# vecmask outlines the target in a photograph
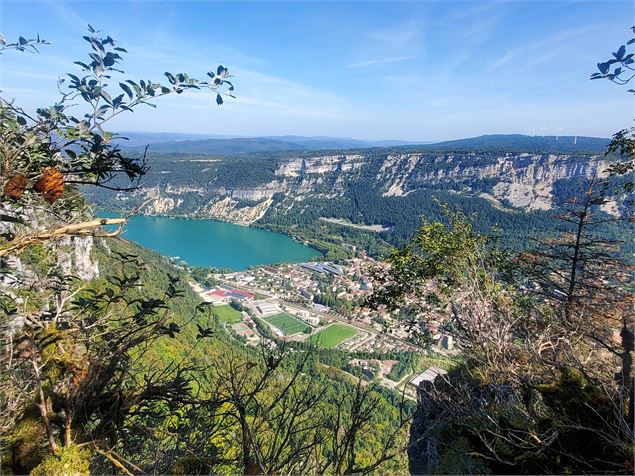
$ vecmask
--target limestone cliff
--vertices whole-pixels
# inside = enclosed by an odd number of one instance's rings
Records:
[[[201,210],[201,215],[208,217],[230,221],[235,223],[247,225],[252,223],[261,218],[272,204],[272,200],[268,198],[254,206],[237,207],[238,202],[229,197],[226,197],[218,201],[211,202]]]
[[[272,213],[284,214],[292,210],[298,211],[297,203],[309,200],[332,200],[350,193],[351,186],[362,185],[373,190],[377,197],[400,198],[421,190],[432,189],[449,191],[485,199],[501,210],[550,210],[563,183],[604,175],[610,162],[598,155],[507,153],[404,153],[400,154],[367,152],[363,154],[312,155],[282,158],[267,162],[268,170],[261,172],[257,170],[260,164],[232,168],[230,159],[209,163],[192,160],[189,164],[192,173],[185,178],[174,177],[159,170],[155,177],[135,193],[138,200],[152,200],[143,212],[150,214],[171,214],[209,217],[247,224],[260,220]],[[613,202],[603,207],[607,213],[621,214],[621,203]],[[220,167],[228,167],[231,180],[224,179],[218,172]],[[119,197],[122,204],[129,199],[129,195]]]

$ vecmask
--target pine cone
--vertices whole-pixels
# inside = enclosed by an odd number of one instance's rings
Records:
[[[17,199],[21,198],[26,187],[28,182],[26,177],[23,175],[13,175],[6,183],[4,189],[3,195],[10,198]]]
[[[52,204],[62,195],[64,188],[64,179],[62,173],[56,168],[52,167],[48,167],[43,170],[41,178],[34,184],[34,190],[43,195],[43,198]]]

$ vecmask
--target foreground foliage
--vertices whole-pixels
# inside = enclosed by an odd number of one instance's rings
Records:
[[[633,393],[632,354],[634,349],[632,285],[626,265],[616,258],[618,241],[599,238],[593,231],[607,218],[597,208],[603,203],[602,184],[592,180],[582,198],[564,203],[560,218],[567,227],[560,237],[537,242],[533,251],[511,260],[488,238],[475,232],[465,215],[449,211],[449,226],[436,223],[424,225],[412,243],[392,255],[390,271],[383,277],[384,285],[374,296],[374,302],[391,308],[418,303],[418,316],[447,315],[442,331],[453,336],[464,357],[462,364],[433,386],[425,387],[413,434],[427,442],[411,454],[412,466],[419,472],[439,471],[459,454],[462,460],[452,463],[449,472],[466,471],[508,473],[627,473],[633,469]]]
[[[124,50],[89,26],[90,62],[77,62],[84,76],[69,74],[68,87],[58,104],[30,115],[10,101],[0,98],[2,170],[0,265],[0,322],[3,344],[0,379],[0,431],[2,438],[2,473],[12,474],[246,474],[306,472],[336,474],[373,472],[381,466],[395,472],[403,472],[407,425],[412,414],[372,386],[335,380],[319,372],[312,348],[290,350],[282,343],[266,340],[261,349],[248,349],[231,340],[219,319],[186,284],[191,277],[162,257],[116,237],[127,219],[95,219],[78,186],[130,190],[149,168],[144,158],[130,159],[115,144],[103,125],[114,117],[161,96],[191,89],[212,88],[220,106],[222,86],[230,97],[233,90],[226,67],[220,66],[209,82],[196,81],[183,74],[166,74],[170,85],[122,78],[115,95],[108,83],[118,73]],[[2,50],[34,51],[45,41],[20,39],[16,43],[0,42]],[[83,101],[88,113],[77,118],[69,113],[75,101]],[[121,174],[130,184],[114,185]],[[112,223],[116,230],[101,228]]]

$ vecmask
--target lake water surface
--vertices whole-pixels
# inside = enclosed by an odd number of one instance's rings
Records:
[[[178,256],[190,265],[220,268],[230,268],[236,271],[243,270],[252,265],[310,261],[321,254],[317,251],[302,244],[283,234],[219,221],[203,219],[190,219],[137,215],[130,219],[124,229],[122,237],[154,250],[164,255],[173,257]],[[116,216],[111,214],[100,214],[104,216]]]

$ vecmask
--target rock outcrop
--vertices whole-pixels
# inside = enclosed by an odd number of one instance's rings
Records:
[[[267,179],[259,182],[251,177],[241,180],[243,171],[237,167],[232,186],[227,185],[226,180],[209,178],[209,164],[193,164],[189,167],[206,167],[200,171],[201,177],[191,177],[193,185],[169,182],[165,185],[151,183],[136,192],[137,198],[151,201],[143,213],[204,216],[247,224],[261,219],[269,210],[275,210],[282,214],[294,207],[294,203],[310,199],[332,199],[344,195],[351,184],[360,183],[372,188],[379,197],[404,197],[419,190],[430,188],[468,194],[488,200],[499,209],[551,210],[560,183],[604,175],[610,163],[602,157],[595,155],[508,153],[488,153],[440,154],[428,153],[370,154],[355,154],[323,155],[281,158],[267,174],[262,174]],[[605,211],[612,214],[621,214],[620,204],[616,202],[604,207]],[[120,197],[122,202],[130,197]]]

